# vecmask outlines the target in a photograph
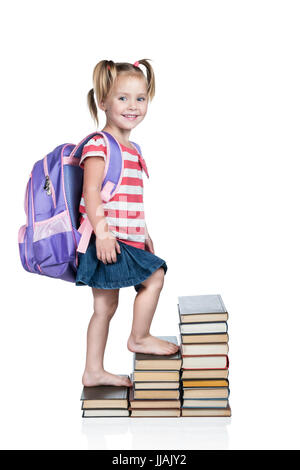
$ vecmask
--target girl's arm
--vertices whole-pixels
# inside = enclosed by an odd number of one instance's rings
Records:
[[[146,222],[145,224],[145,239],[146,239],[150,238],[147,228]]]
[[[118,243],[113,235],[109,230],[107,221],[104,214],[104,210],[101,195],[101,188],[104,174],[105,162],[103,157],[96,156],[92,156],[85,159],[84,167],[83,186],[83,193],[87,215],[95,233],[96,237],[96,243],[97,257],[105,263],[108,262],[116,262],[116,248],[120,254],[120,248]]]
[[[149,251],[154,254],[154,248],[152,240],[150,236],[145,222],[145,247],[146,251]]]
[[[85,159],[83,181],[83,193],[87,215],[96,235],[101,235],[108,231],[108,225],[105,217],[101,195],[100,193],[103,179],[105,164],[104,157],[92,156]]]

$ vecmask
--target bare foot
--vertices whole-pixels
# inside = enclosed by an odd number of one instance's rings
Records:
[[[138,352],[146,354],[169,355],[173,354],[177,352],[179,348],[179,346],[175,344],[155,337],[151,335],[141,339],[136,340],[130,334],[127,344],[128,349],[132,352]]]
[[[131,381],[128,378],[119,376],[119,375],[112,374],[103,370],[103,371],[96,372],[90,373],[85,371],[82,378],[82,382],[84,386],[92,386],[105,385],[120,386],[124,386],[131,387],[132,385]]]

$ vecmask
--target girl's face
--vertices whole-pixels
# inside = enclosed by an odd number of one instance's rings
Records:
[[[137,77],[123,73],[120,73],[117,78],[115,83],[110,93],[105,101],[101,104],[100,108],[106,112],[107,121],[107,125],[119,127],[117,128],[129,131],[136,127],[144,118],[147,112],[148,102],[146,77]]]

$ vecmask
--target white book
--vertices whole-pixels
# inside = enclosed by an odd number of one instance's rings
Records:
[[[228,367],[228,360],[227,356],[191,356],[189,357],[182,357],[182,369],[224,369]]]
[[[128,417],[129,415],[129,411],[125,409],[124,410],[120,409],[90,409],[88,410],[83,410],[82,418],[83,417],[114,417],[112,416],[121,417]]]
[[[216,400],[196,399],[183,399],[183,403],[182,408],[184,407],[199,408],[226,408],[228,404],[228,400],[224,400],[220,399]]]
[[[213,343],[209,344],[182,344],[181,349],[182,347],[182,354],[185,355],[225,355],[227,354],[229,349],[227,343]]]
[[[227,322],[204,322],[202,323],[193,323],[179,324],[180,332],[184,334],[193,333],[226,333],[227,331]]]

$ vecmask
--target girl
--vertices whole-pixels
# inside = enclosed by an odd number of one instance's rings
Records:
[[[102,60],[94,67],[93,78],[94,87],[88,94],[88,107],[98,126],[97,105],[106,115],[106,124],[102,130],[111,134],[118,142],[121,148],[124,166],[124,174],[118,190],[112,199],[106,203],[102,203],[100,191],[104,173],[107,152],[105,140],[102,136],[97,136],[89,140],[83,149],[80,165],[84,170],[83,191],[80,205],[81,221],[87,216],[93,228],[93,232],[86,253],[78,253],[78,265],[76,285],[89,285],[92,289],[94,301],[94,312],[88,325],[86,362],[82,383],[86,386],[105,385],[132,386],[131,381],[127,378],[112,374],[104,370],[103,359],[109,328],[109,323],[118,306],[119,291],[121,287],[134,286],[137,293],[134,303],[132,328],[127,344],[128,349],[133,352],[163,355],[174,354],[179,349],[178,345],[153,337],[149,331],[153,316],[156,309],[167,268],[166,262],[154,254],[153,243],[147,229],[144,217],[142,168],[148,174],[145,162],[135,147],[129,142],[130,133],[146,116],[149,99],[153,99],[155,91],[154,72],[148,60],[144,59],[131,64]],[[140,67],[140,64],[146,67],[147,77]]]

